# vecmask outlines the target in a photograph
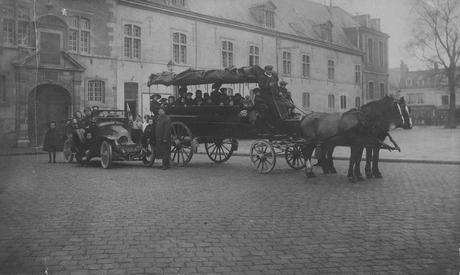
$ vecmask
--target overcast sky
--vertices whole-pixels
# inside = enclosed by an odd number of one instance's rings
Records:
[[[409,65],[409,70],[418,69],[423,69],[427,66],[414,58],[405,50],[405,46],[408,42],[408,38],[411,34],[410,18],[411,12],[411,0],[331,0],[333,6],[339,6],[353,15],[357,13],[362,14],[370,14],[372,18],[381,18],[381,30],[389,35],[389,62],[390,68],[399,67],[400,61],[402,60]],[[330,0],[313,0],[317,2],[328,5],[330,4]]]

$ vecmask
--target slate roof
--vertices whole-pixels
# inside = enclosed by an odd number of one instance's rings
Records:
[[[275,13],[275,30],[280,32],[322,41],[320,34],[316,31],[314,26],[331,21],[333,25],[332,32],[333,40],[332,44],[343,46],[352,49],[357,50],[353,43],[349,40],[342,28],[354,27],[358,24],[353,20],[352,15],[340,8],[333,6],[331,10],[328,6],[306,0],[274,0],[270,1],[262,0],[188,0],[188,7],[191,11],[211,16],[235,21],[256,26],[264,26],[250,13],[250,8],[255,6],[272,3],[276,6]]]

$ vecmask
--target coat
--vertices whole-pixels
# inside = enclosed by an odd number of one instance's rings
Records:
[[[46,133],[44,139],[43,146],[43,150],[49,152],[54,152],[59,151],[62,146],[62,138],[59,134],[56,128],[52,129],[50,127]]]
[[[155,128],[155,152],[156,158],[161,159],[168,159],[170,158],[171,126],[171,122],[170,118],[166,115],[159,115],[156,121]]]
[[[149,144],[154,145],[155,143],[155,124],[149,125],[151,124],[147,124],[147,125],[145,128],[142,138],[142,144],[145,148]]]

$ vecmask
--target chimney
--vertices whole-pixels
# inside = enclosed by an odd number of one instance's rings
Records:
[[[353,16],[353,19],[360,25],[364,27],[369,27],[369,25],[370,15],[368,14],[361,14],[363,15],[359,15]]]

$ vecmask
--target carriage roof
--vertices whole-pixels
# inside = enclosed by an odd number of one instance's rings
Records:
[[[168,86],[172,85],[179,86],[195,85],[219,83],[222,84],[245,83],[257,83],[260,76],[265,72],[262,68],[256,65],[254,66],[249,66],[238,68],[233,67],[220,70],[199,70],[190,68],[178,74],[171,72],[164,72],[157,74],[151,74],[148,82],[148,86],[155,85],[163,85]]]

